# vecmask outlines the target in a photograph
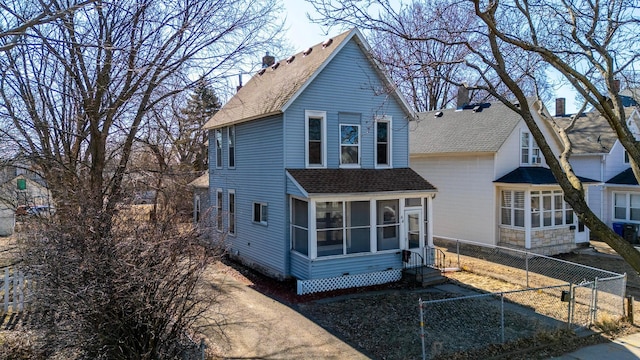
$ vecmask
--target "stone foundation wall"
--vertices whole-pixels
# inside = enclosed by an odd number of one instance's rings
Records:
[[[533,230],[531,233],[531,249],[525,249],[525,233],[524,229],[500,228],[500,240],[498,245],[508,247],[524,250],[544,255],[553,255],[570,252],[578,247],[575,242],[575,236],[574,231],[565,226],[565,228],[545,229]]]
[[[500,240],[498,245],[502,246],[515,248],[525,250],[525,233],[524,229],[506,228],[500,228]]]

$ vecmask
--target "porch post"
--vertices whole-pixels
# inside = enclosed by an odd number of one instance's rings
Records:
[[[427,216],[427,229],[424,230],[427,231],[427,236],[428,246],[430,247],[434,247],[433,240],[433,221],[432,223],[433,205],[434,195],[429,196],[431,197],[426,198],[427,202],[427,214],[424,215]]]
[[[317,240],[316,221],[315,217],[316,213],[316,204],[314,200],[309,199],[308,214],[308,239],[309,259],[317,259]]]
[[[377,253],[377,220],[376,213],[377,215],[376,204],[376,200],[371,198],[370,203],[370,225],[371,223],[370,230],[370,249],[371,253]]]
[[[525,212],[524,216],[525,216],[524,222],[525,228],[525,249],[531,249],[531,225],[532,227],[531,220],[531,192],[528,188],[525,192],[525,205],[524,203]]]

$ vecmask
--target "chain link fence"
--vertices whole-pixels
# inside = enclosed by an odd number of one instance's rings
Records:
[[[423,359],[445,358],[457,352],[483,348],[490,344],[498,344],[536,336],[543,333],[550,333],[590,326],[602,319],[618,319],[624,316],[624,299],[627,276],[550,257],[503,247],[460,241],[438,241],[437,245],[445,254],[445,267],[449,269],[460,269],[516,285],[517,290],[513,290],[451,298],[424,301],[420,298],[420,329]]]

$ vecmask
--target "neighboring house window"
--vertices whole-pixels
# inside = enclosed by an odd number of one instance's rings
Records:
[[[228,167],[230,168],[234,168],[235,166],[235,126],[231,126],[227,128],[228,148]]]
[[[306,123],[305,121],[306,155],[306,163],[307,167],[326,167],[326,112],[314,111],[305,111]]]
[[[623,151],[624,155],[623,161],[625,164],[629,164],[630,163],[629,156],[628,152],[625,150]]]
[[[236,207],[235,194],[235,190],[229,189],[228,192],[228,231],[229,235],[236,235]]]
[[[390,127],[390,117],[383,117],[385,118],[378,119],[376,123],[375,133],[376,143],[376,166],[391,166],[391,150]]]
[[[359,165],[360,151],[360,127],[357,125],[340,125],[340,150],[341,154],[340,159],[340,165]]]
[[[318,257],[334,255],[340,255],[364,252],[370,252],[370,220],[369,201],[356,201],[352,202],[316,202],[317,253]]]
[[[614,195],[614,219],[618,220],[631,221],[640,221],[640,193],[618,193],[617,191]]]
[[[254,202],[253,205],[253,222],[258,223],[263,225],[267,225],[268,207],[266,203],[260,203]]]
[[[399,200],[384,200],[382,201],[377,201],[376,204],[377,232],[377,250],[382,250],[399,249],[399,219],[398,215],[399,207]]]
[[[216,229],[220,231],[222,231],[223,225],[223,216],[222,218],[223,210],[223,194],[222,189],[217,189],[216,192]]]
[[[535,141],[529,132],[523,131],[521,134],[521,164],[528,165],[536,164],[540,164],[541,162],[540,150]]]
[[[571,207],[563,201],[563,191],[558,190],[554,191],[531,191],[531,227],[534,228],[559,226],[574,223],[573,211]]]
[[[525,195],[524,191],[503,190],[501,198],[501,224],[504,225],[519,227],[524,227],[524,212],[525,214],[524,206],[525,200],[524,202]]]
[[[214,132],[215,137],[216,153],[216,168],[222,168],[222,130],[220,129],[215,129]]]
[[[291,209],[291,227],[292,249],[300,253],[308,256],[308,203],[298,199],[292,199]]]

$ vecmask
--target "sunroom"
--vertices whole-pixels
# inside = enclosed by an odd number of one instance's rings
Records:
[[[288,186],[289,202],[290,272],[298,281],[298,293],[301,294],[352,287],[372,285],[395,281],[401,279],[402,265],[401,250],[410,250],[420,256],[423,260],[427,259],[427,247],[432,246],[431,217],[432,200],[435,196],[435,188],[410,168],[377,170],[371,169],[310,169],[288,170],[289,182]]]
[[[578,244],[588,242],[589,237],[588,230],[578,219],[570,205],[564,201],[563,192],[549,169],[538,167],[521,167],[495,181],[499,217],[498,230],[498,245],[506,246],[529,251],[544,255],[568,252],[576,248]],[[589,179],[581,178],[583,182],[596,182]]]

